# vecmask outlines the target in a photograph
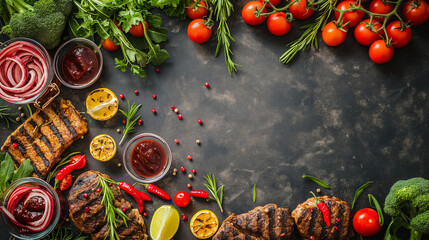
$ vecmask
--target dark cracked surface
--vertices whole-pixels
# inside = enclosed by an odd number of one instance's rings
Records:
[[[153,66],[147,68],[148,78],[142,79],[114,69],[113,57],[122,57],[103,50],[105,62],[103,74],[97,83],[85,90],[62,89],[62,96],[71,100],[80,111],[85,111],[84,99],[91,90],[100,87],[110,88],[118,95],[123,92],[126,99],[143,105],[141,111],[144,126],[138,126],[129,139],[138,133],[149,132],[161,135],[170,145],[174,157],[172,168],[186,167],[186,174],[179,172],[177,176],[168,175],[157,184],[172,195],[179,190],[187,190],[186,183],[192,183],[193,189],[204,189],[204,175],[214,173],[219,183],[225,185],[224,204],[225,211],[222,215],[214,200],[209,203],[195,198],[189,206],[178,211],[191,216],[200,209],[212,209],[222,222],[231,212],[239,214],[268,203],[292,209],[312,195],[307,192],[318,189],[317,185],[301,178],[302,173],[317,176],[331,185],[332,190],[322,190],[323,194],[333,195],[351,203],[356,189],[367,181],[375,182],[359,199],[357,209],[369,206],[366,194],[371,193],[382,203],[392,184],[398,180],[419,176],[429,178],[429,69],[428,24],[413,28],[413,38],[409,46],[395,50],[395,55],[388,64],[374,65],[368,57],[368,49],[359,45],[350,32],[343,46],[332,48],[320,42],[320,49],[302,53],[289,65],[280,64],[277,59],[286,50],[285,44],[297,38],[300,32],[295,25],[289,34],[280,38],[269,35],[265,25],[254,27],[246,25],[240,15],[245,1],[235,2],[235,14],[230,20],[231,31],[236,40],[233,46],[234,60],[241,65],[238,73],[230,77],[222,55],[217,58],[213,57],[216,45],[215,38],[206,44],[198,45],[191,42],[186,35],[188,20],[164,18],[163,26],[169,29],[169,41],[163,45],[172,57],[160,67],[161,73],[155,73]],[[101,133],[111,134],[118,143],[121,137],[115,130],[122,127],[120,113],[106,123],[89,120],[89,133],[67,151],[81,151],[89,154],[88,145],[91,139]],[[94,169],[110,175],[115,180],[133,182],[123,167],[118,168],[117,163],[122,162],[123,146],[119,146],[117,155],[109,163],[100,163],[90,157],[86,170]],[[174,204],[154,197],[154,202],[146,204],[148,215],[145,220],[148,225],[156,208],[164,204]],[[189,229],[189,220],[182,221],[175,239],[194,239]],[[17,125],[8,130],[3,122],[1,142]],[[183,116],[181,121],[170,108],[174,104]],[[252,203],[252,188],[256,183],[257,201]],[[191,181],[186,176],[194,168],[198,172]],[[7,238],[5,232],[0,230],[0,239]],[[120,108],[126,108],[126,101],[120,101]],[[151,108],[156,108],[158,115],[152,115]],[[137,97],[133,92],[136,88],[141,92]],[[211,88],[204,87],[204,82],[210,82]],[[186,160],[186,155],[192,155],[193,161]],[[201,127],[197,122],[198,118],[204,120]],[[174,143],[175,138],[180,139],[180,146]],[[151,96],[154,92],[158,96],[155,101]],[[194,144],[196,139],[201,140],[201,145]],[[381,234],[371,239],[382,239]],[[294,21],[300,26],[304,22]]]

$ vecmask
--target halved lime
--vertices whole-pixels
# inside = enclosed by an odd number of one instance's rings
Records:
[[[152,218],[150,226],[150,236],[152,240],[170,240],[175,234],[179,228],[180,220],[179,212],[171,205],[163,205],[158,208],[155,212]]]

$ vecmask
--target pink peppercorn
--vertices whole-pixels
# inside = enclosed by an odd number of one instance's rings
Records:
[[[96,191],[97,192],[101,192],[101,188],[97,188]]]
[[[119,95],[122,100],[124,97],[124,96],[125,95],[121,94]]]
[[[336,218],[336,221],[339,222],[342,220],[340,218]]]
[[[202,125],[203,123],[201,119],[199,119],[198,122],[198,124]]]
[[[338,230],[338,226],[335,226],[334,229],[337,230]]]
[[[89,212],[89,210],[90,210],[88,206],[86,207],[85,208],[85,212]]]
[[[13,148],[16,148],[18,146],[17,143],[12,143]]]
[[[186,214],[182,214],[182,219],[185,220],[187,219],[187,215]]]
[[[185,171],[185,167],[181,167],[180,169],[183,173]]]
[[[152,108],[152,113],[155,114],[156,114],[156,112],[155,108]]]
[[[140,93],[138,92],[140,91],[136,90],[133,92],[137,95]]]
[[[179,144],[179,139],[176,139],[174,140],[176,144]]]
[[[147,211],[146,213],[145,211],[143,214],[144,217],[147,217],[148,215]]]
[[[178,116],[178,119],[182,120],[180,119],[182,119],[182,115],[180,113]]]
[[[197,172],[195,171],[197,170],[193,169],[190,171],[194,174]]]
[[[187,158],[188,160],[192,160],[192,156],[188,155]]]
[[[83,195],[84,198],[87,198],[88,196],[87,192],[86,194],[85,192]]]
[[[125,124],[126,122],[126,120],[122,120],[122,123]]]
[[[159,73],[161,71],[159,70],[161,69],[157,68],[156,67],[155,72]]]
[[[192,186],[189,182],[187,185],[188,188],[191,188]]]
[[[155,99],[157,98],[156,94],[152,94],[152,98]]]
[[[124,212],[126,212],[127,208],[123,207],[122,210]]]
[[[173,111],[176,109],[174,105],[172,105],[171,108]]]
[[[205,84],[205,87],[209,88],[210,86],[208,82],[205,82],[204,86]]]

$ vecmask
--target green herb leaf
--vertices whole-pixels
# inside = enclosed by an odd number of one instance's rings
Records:
[[[11,183],[22,178],[31,176],[31,175],[34,170],[31,164],[31,160],[30,159],[26,159],[19,167],[16,171],[15,169],[12,179]]]
[[[155,45],[153,45],[153,50],[150,50],[148,54],[149,56],[149,62],[153,64],[154,65],[159,65],[163,63],[169,56],[168,52],[166,50],[159,48],[161,47],[157,44]]]
[[[331,188],[328,184],[317,178],[313,176],[307,175],[302,175],[302,178],[305,179],[309,179],[316,183],[317,184],[321,187],[322,187],[326,189],[331,189]]]
[[[5,158],[1,164],[0,167],[0,178],[1,176],[0,183],[0,189],[2,193],[3,193],[6,188],[7,188],[9,184],[12,179],[15,169],[13,161],[11,157],[8,153],[6,153]]]
[[[357,200],[361,194],[364,190],[365,189],[367,188],[375,182],[372,181],[370,181],[366,183],[357,189],[355,193],[353,201],[352,206],[351,208],[353,209]]]
[[[156,27],[158,28],[152,28],[148,29],[147,34],[148,32],[149,37],[156,43],[160,43],[166,41],[168,38],[168,31],[166,28],[160,27]],[[167,55],[168,57],[168,52]]]
[[[124,128],[123,132],[123,136],[119,144],[120,145],[121,145],[126,135],[127,135],[133,131],[136,124],[138,120],[141,116],[139,115],[138,117],[134,118],[135,115],[140,108],[142,104],[136,105],[134,102],[131,106],[129,101],[128,100],[128,111],[126,112],[120,109],[119,110],[126,118],[126,125]]]
[[[375,208],[379,216],[379,222],[380,226],[383,226],[384,222],[384,218],[382,209],[376,198],[373,195],[369,194],[368,193],[369,202],[371,206],[371,207]]]
[[[256,202],[256,184],[254,184],[253,189],[253,202]]]
[[[0,106],[0,119],[4,120],[7,124],[8,129],[10,126],[10,122],[12,123],[16,123],[16,122],[12,117],[15,115],[9,112],[12,110],[7,106]]]
[[[210,198],[216,201],[222,213],[223,213],[222,203],[223,199],[223,195],[224,185],[220,186],[222,187],[217,188],[217,185],[215,177],[213,174],[209,174],[203,178],[207,179],[206,180],[208,184],[204,184],[211,194]]]

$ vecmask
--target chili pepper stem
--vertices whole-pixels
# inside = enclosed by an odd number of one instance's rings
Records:
[[[322,203],[321,202],[317,197],[311,190],[310,192],[314,197],[316,200],[317,205],[318,203]]]

